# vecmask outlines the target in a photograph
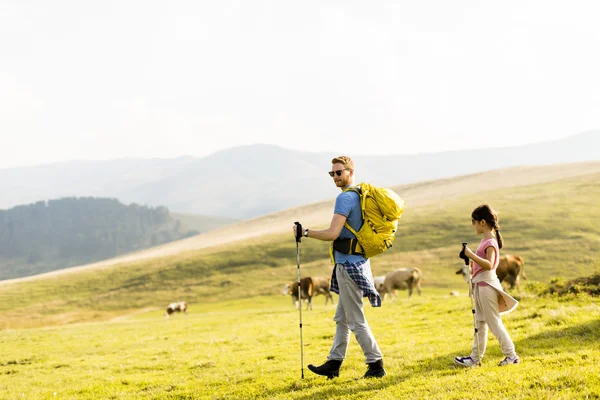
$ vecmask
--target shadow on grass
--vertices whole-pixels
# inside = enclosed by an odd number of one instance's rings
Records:
[[[343,398],[356,395],[362,392],[370,392],[391,387],[416,377],[429,376],[433,379],[440,376],[455,375],[464,373],[464,368],[454,365],[452,361],[458,352],[420,360],[412,365],[407,365],[400,370],[393,370],[387,367],[388,375],[381,379],[369,379],[367,384],[354,385],[348,380],[332,385],[323,377],[314,378],[309,374],[309,379],[300,384],[296,382],[289,385],[285,385],[275,390],[269,391],[269,395],[278,396],[302,391],[303,386],[311,387],[311,392],[304,395],[299,394],[298,399]],[[583,324],[551,330],[530,336],[515,342],[515,346],[526,363],[528,356],[533,356],[548,351],[555,354],[559,348],[562,353],[581,350],[585,346],[596,347],[600,341],[600,319]],[[356,371],[346,370],[348,374],[356,374]],[[328,385],[319,389],[320,384]]]
[[[534,355],[540,351],[551,350],[554,354],[558,348],[562,351],[575,351],[579,350],[584,346],[596,344],[600,341],[600,319],[582,324],[549,330],[525,338],[515,342],[515,347],[519,353],[525,355],[530,354]]]

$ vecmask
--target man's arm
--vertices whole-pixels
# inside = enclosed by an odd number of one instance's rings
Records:
[[[329,228],[322,230],[313,230],[309,229],[307,237],[316,239],[324,241],[332,241],[338,238],[341,231],[348,217],[340,214],[334,214],[330,224]],[[294,224],[294,236],[295,234],[296,227]],[[302,236],[304,233],[302,231]]]

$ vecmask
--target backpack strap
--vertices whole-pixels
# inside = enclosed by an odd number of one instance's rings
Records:
[[[366,218],[365,203],[363,199],[368,193],[368,189],[364,189],[361,185],[356,185],[358,186],[352,186],[345,189],[342,191],[345,192],[352,191],[358,194],[359,196],[361,211],[362,216],[363,220]],[[355,233],[354,231],[351,232]]]
[[[346,254],[364,255],[364,251],[357,239],[345,239],[350,241],[349,249],[350,247],[350,252],[340,251]],[[364,203],[362,200],[362,195],[361,186],[350,186],[352,187],[344,188],[343,192],[353,191],[359,195],[359,197],[361,208],[361,212],[363,220],[365,219],[365,209]],[[334,241],[332,241],[329,248],[330,257],[333,265],[335,265],[334,254],[333,256],[334,246]],[[350,226],[346,220],[344,226],[357,237],[357,232]],[[337,252],[341,250],[336,249]],[[337,245],[334,247],[338,247]]]
[[[332,245],[333,249],[337,251],[345,254],[358,255],[364,255],[364,252],[357,239],[341,239],[339,238],[334,240]]]
[[[357,239],[349,239],[349,252],[341,251],[347,254],[363,255],[364,251],[361,246]],[[365,219],[365,214],[364,203],[362,200],[361,186],[353,186],[342,190],[345,192],[352,191],[358,194],[360,202],[361,208],[361,212],[363,220]],[[346,220],[344,227],[347,229],[357,237],[358,237],[357,231],[350,226]],[[339,251],[341,250],[335,249]]]
[[[365,219],[365,212],[364,203],[362,200],[361,186],[352,186],[343,190],[343,192],[353,191],[354,192],[358,194],[360,202],[361,208],[361,212],[363,220]],[[357,232],[348,224],[347,219],[343,227],[345,227],[356,236],[357,236]]]

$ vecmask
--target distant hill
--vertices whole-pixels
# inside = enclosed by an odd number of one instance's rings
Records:
[[[211,219],[204,225],[201,217],[172,215],[167,208],[140,206],[135,204],[125,205],[115,199],[101,198],[63,198],[46,202],[42,201],[33,204],[18,206],[5,211],[0,210],[0,280],[21,277],[64,268],[75,265],[92,262],[163,244],[200,233],[199,226],[205,232],[211,228],[224,225],[222,221]]]
[[[330,167],[331,158],[341,154],[300,152],[269,145],[253,145],[228,149],[203,158],[185,157],[174,159],[134,159],[103,161],[76,161],[0,170],[0,208],[52,198],[68,196],[95,196],[116,198],[125,203],[135,203],[153,206],[164,205],[174,212],[189,213],[238,219],[246,219],[333,197],[337,190],[326,173]],[[592,131],[557,140],[520,146],[411,155],[365,156],[350,154],[355,161],[358,179],[385,186],[406,184],[515,166],[539,165],[600,160],[600,131]]]

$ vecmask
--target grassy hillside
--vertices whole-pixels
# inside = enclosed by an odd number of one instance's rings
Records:
[[[245,241],[275,234],[287,236],[290,224],[299,219],[306,226],[314,227],[326,224],[330,221],[333,207],[333,199],[314,203],[238,223],[185,239],[118,257],[53,273],[17,280],[20,281],[44,278],[51,275],[77,273],[89,269],[104,268],[112,265],[125,264],[147,260],[155,260],[162,257],[180,257],[183,253]],[[519,167],[497,170],[476,174],[394,187],[402,196],[412,210],[427,206],[438,207],[440,199],[447,201],[456,200],[466,196],[480,193],[482,188],[495,188],[509,193],[515,188],[551,182],[600,173],[600,162],[590,162],[588,163],[566,164],[537,167]],[[0,285],[16,282],[0,281]]]
[[[176,256],[142,260],[123,265],[98,267],[15,283],[0,285],[0,330],[112,319],[142,309],[161,309],[170,302],[182,299],[191,304],[204,304],[263,295],[279,295],[281,284],[294,280],[296,275],[296,248],[291,233],[292,215],[285,227],[286,233],[273,234],[180,254]],[[499,211],[505,243],[504,253],[517,253],[525,258],[527,275],[531,280],[546,281],[557,276],[569,278],[584,275],[599,264],[600,227],[594,222],[600,220],[600,208],[596,206],[600,193],[600,174],[596,173],[539,184],[491,190],[476,194],[443,198],[413,206],[410,202],[401,222],[395,245],[392,250],[372,260],[374,274],[379,275],[399,267],[416,266],[424,272],[424,289],[455,287],[463,282],[454,273],[461,263],[457,256],[462,240],[475,244],[480,240],[473,232],[470,223],[470,211],[481,202],[489,202]],[[327,243],[305,239],[301,245],[301,262],[303,274],[329,275],[331,270],[327,255]]]

